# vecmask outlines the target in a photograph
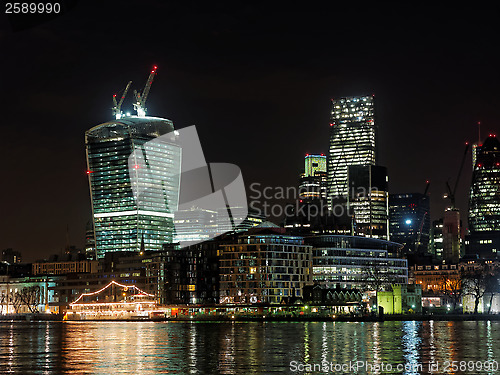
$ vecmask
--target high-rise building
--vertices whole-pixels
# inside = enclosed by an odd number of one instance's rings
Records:
[[[451,263],[457,263],[463,255],[462,252],[462,224],[459,210],[455,208],[447,208],[444,213],[442,233],[443,237],[443,250],[442,257],[444,261]]]
[[[174,230],[173,217],[178,205],[181,162],[180,163],[181,150],[176,142],[173,124],[170,120],[154,117],[138,117],[132,116],[110,121],[92,128],[85,133],[88,174],[94,226],[96,254],[101,259],[107,252],[128,251],[161,250],[164,243],[172,243]],[[144,187],[143,191],[134,191],[130,175],[136,173],[139,186]],[[130,164],[129,157],[133,154],[143,159],[144,163]],[[142,172],[137,168],[147,168]]]
[[[354,234],[362,236],[389,240],[389,223],[388,200],[388,182],[387,169],[381,166],[365,165],[353,165],[348,167],[348,177],[349,189],[347,209],[352,216],[354,230]]]
[[[376,165],[377,129],[375,121],[374,102],[374,96],[361,96],[359,97],[348,97],[332,100],[332,107],[330,119],[330,136],[327,172],[328,176],[328,187],[327,192],[330,206],[335,198],[346,198],[349,190],[348,181],[348,167],[355,165]]]
[[[500,142],[495,135],[490,134],[483,144],[477,144],[473,149],[473,172],[470,190],[469,205],[469,215],[468,220],[469,228],[469,234],[466,239],[467,249],[467,253],[477,254],[482,257],[491,258],[496,258],[500,248]]]
[[[326,156],[322,154],[320,155],[306,154],[304,161],[304,177],[316,175],[316,172],[327,172],[327,161]]]
[[[429,196],[421,193],[407,193],[403,194],[389,194],[389,229],[391,241],[397,242],[404,245],[403,252],[418,252],[423,253],[427,252],[429,245],[431,220],[430,219],[430,209]]]
[[[327,183],[327,160],[325,155],[312,155],[308,154],[305,156],[304,171],[300,177],[299,185],[300,199],[308,201],[318,199],[326,199]]]
[[[94,235],[93,220],[92,221],[88,221],[86,225],[85,244],[85,254],[87,259],[96,259],[95,239]]]
[[[432,255],[441,260],[443,256],[443,219],[433,220],[430,235],[430,251]]]

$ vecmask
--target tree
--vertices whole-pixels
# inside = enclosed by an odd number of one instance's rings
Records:
[[[4,304],[7,304],[7,310],[8,308],[8,296],[6,294],[2,294],[0,298],[0,315],[3,312]]]
[[[487,313],[490,314],[491,312],[492,304],[494,296],[499,290],[499,279],[500,273],[498,269],[494,269],[491,273],[488,274],[486,279],[485,286],[485,294],[489,294],[489,300]]]
[[[383,288],[397,282],[397,275],[392,274],[389,270],[388,266],[384,266],[376,262],[369,267],[365,268],[363,278],[366,284],[367,290],[373,290],[377,292],[382,291]]]
[[[483,266],[479,267],[475,267],[474,269],[463,271],[462,275],[463,281],[463,294],[470,296],[474,299],[474,314],[477,314],[480,301],[486,293],[488,284],[491,277],[491,273]]]
[[[365,268],[363,278],[365,285],[366,290],[371,290],[376,292],[375,297],[375,302],[378,310],[378,293],[386,287],[398,282],[398,278],[396,274],[391,273],[388,266],[381,265],[379,261],[374,261],[370,266]]]
[[[16,293],[11,293],[9,296],[9,304],[13,305],[15,312],[15,313],[19,313],[19,309],[22,304],[22,302],[20,296],[18,292],[14,292]]]
[[[457,303],[459,303],[462,296],[462,277],[450,278],[447,276],[442,276],[441,291],[448,299],[452,301],[453,307],[453,311],[455,311]]]
[[[37,286],[26,287],[22,288],[20,292],[18,292],[21,302],[27,306],[31,313],[39,313],[38,306],[40,302],[41,298],[41,291],[40,286],[36,285]]]

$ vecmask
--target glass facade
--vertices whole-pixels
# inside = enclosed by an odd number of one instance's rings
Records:
[[[483,232],[500,231],[500,143],[495,136],[490,135],[483,144],[476,147],[475,152],[472,181],[470,191],[469,214],[469,229],[471,233],[478,232]]]
[[[237,244],[221,245],[222,253],[220,260],[220,303],[281,303],[290,298],[302,298],[303,286],[312,284],[311,275],[312,263],[310,246],[304,245],[304,239],[300,237],[274,234],[258,234],[254,235],[240,235]]]
[[[400,259],[394,256],[401,250],[401,245],[390,241],[353,236],[325,235],[305,238],[306,244],[313,245],[313,283],[327,287],[356,288],[363,289],[372,283],[374,277],[384,281],[389,284],[396,283],[406,284],[408,280],[408,265],[406,259]]]
[[[482,258],[500,258],[500,143],[496,136],[491,134],[483,144],[477,143],[473,149],[473,170],[469,201],[469,234],[466,238],[466,253],[477,255]]]
[[[385,167],[369,165],[363,166],[348,166],[348,179],[349,183],[348,206],[349,211],[352,215],[355,226],[355,234],[374,238],[389,239],[388,206],[388,182],[387,171]]]
[[[318,172],[326,172],[327,170],[327,160],[325,155],[311,155],[307,154],[305,157],[304,177],[313,176]]]
[[[94,224],[96,253],[98,258],[103,258],[106,252],[123,251],[161,250],[163,244],[172,242],[174,233],[173,216],[178,204],[181,161],[181,149],[176,143],[173,123],[169,120],[152,117],[129,117],[100,124],[86,132],[87,171],[89,182]],[[132,154],[141,160],[131,164],[130,158]],[[166,134],[170,134],[154,142],[148,142]],[[131,175],[135,182],[137,189],[133,189]]]
[[[427,252],[429,245],[431,220],[430,219],[430,203],[428,195],[420,193],[407,193],[405,194],[391,194],[389,197],[389,225],[390,239],[395,242],[398,242],[405,245],[405,251],[418,251]]]
[[[332,105],[330,125],[330,137],[328,161],[328,197],[330,201],[336,197],[346,197],[349,189],[348,184],[348,166],[355,165],[376,165],[376,148],[377,128],[375,123],[374,102],[374,96],[362,96],[360,97],[347,97],[336,100],[332,100]]]
[[[300,199],[304,200],[307,202],[318,199],[326,199],[327,195],[326,193],[327,187],[327,160],[325,155],[312,155],[306,154],[304,162],[304,173],[301,174],[299,182],[299,193]]]

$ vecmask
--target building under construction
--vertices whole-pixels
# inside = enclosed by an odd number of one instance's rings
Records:
[[[164,243],[172,242],[174,229],[173,218],[178,202],[181,151],[175,140],[174,126],[172,121],[162,118],[146,116],[146,100],[156,73],[156,66],[151,71],[144,89],[140,92],[134,91],[134,108],[137,114],[133,115],[123,113],[121,107],[132,82],[129,82],[117,101],[117,95],[112,96],[114,104],[113,111],[114,119],[91,128],[85,134],[87,165],[94,228],[96,257],[101,259],[107,252],[130,251],[161,250]],[[131,176],[135,176],[138,184],[144,184],[144,191],[139,200],[137,189],[134,188]],[[147,170],[138,170],[139,166],[130,162],[130,155],[142,159],[141,167]],[[154,142],[148,142],[168,133],[172,134]]]

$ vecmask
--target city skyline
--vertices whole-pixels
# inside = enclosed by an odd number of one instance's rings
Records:
[[[149,98],[148,114],[171,119],[179,129],[196,123],[208,160],[230,162],[240,166],[246,183],[259,182],[268,186],[296,186],[305,153],[328,153],[330,99],[354,95],[375,95],[379,106],[379,164],[388,167],[390,193],[409,193],[425,191],[426,180],[430,180],[432,219],[440,217],[447,202],[440,197],[446,192],[445,181],[455,182],[465,141],[474,142],[478,139],[477,122],[481,122],[481,142],[491,133],[499,133],[496,111],[500,96],[496,89],[498,78],[498,53],[489,47],[497,31],[493,16],[485,12],[466,16],[465,12],[437,8],[431,13],[379,8],[374,12],[356,12],[357,18],[341,17],[355,14],[350,8],[338,9],[335,23],[319,9],[309,8],[304,13],[291,6],[287,9],[253,6],[175,6],[152,2],[149,8],[135,9],[125,3],[121,9],[92,8],[92,3],[80,4],[66,14],[32,28],[16,31],[6,23],[0,30],[6,58],[2,61],[2,98],[7,107],[4,112],[3,131],[8,143],[2,154],[6,162],[2,195],[8,198],[4,208],[0,249],[9,248],[22,252],[24,260],[34,260],[60,251],[68,243],[83,248],[86,222],[92,218],[85,163],[84,133],[89,128],[112,119],[112,97],[131,79],[141,87],[152,64],[160,68]],[[456,195],[462,218],[466,219],[471,170],[470,153]],[[107,22],[110,17],[123,17],[130,12],[136,13],[139,28],[150,25],[143,36],[136,36],[136,27],[123,29]],[[330,37],[335,34],[346,35],[346,41]],[[126,102],[123,109],[132,111],[132,103]],[[92,30],[87,19],[95,16]],[[118,58],[122,52],[129,55],[127,59]]]

